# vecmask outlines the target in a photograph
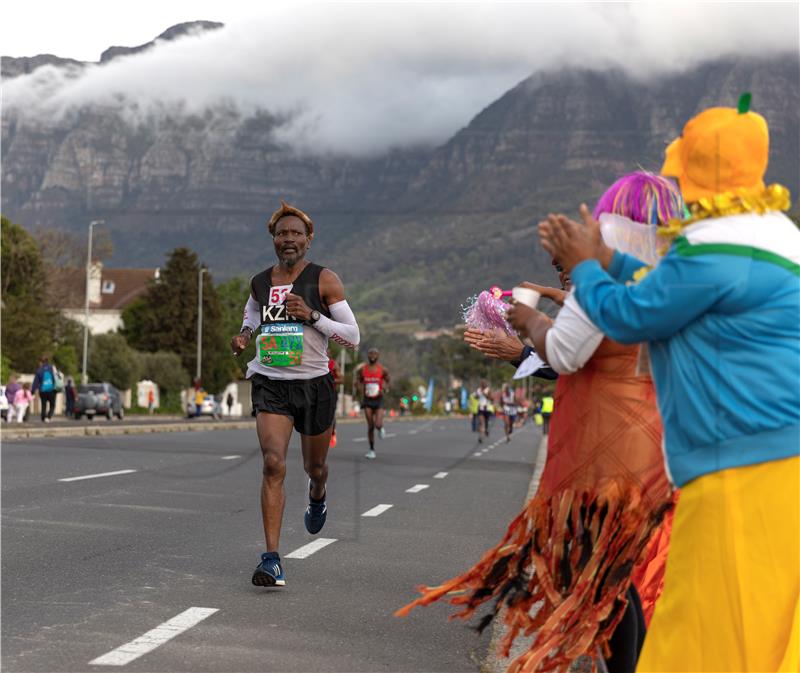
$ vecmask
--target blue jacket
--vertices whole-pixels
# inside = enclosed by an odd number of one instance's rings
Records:
[[[648,342],[659,407],[664,425],[664,441],[669,475],[678,487],[707,473],[800,455],[800,232],[788,218],[776,212],[760,216],[748,214],[700,221],[686,228],[659,264],[637,283],[628,282],[645,263],[616,252],[607,274],[595,259],[577,265],[571,273],[578,301],[593,322],[607,335],[620,343]]]
[[[52,366],[50,363],[43,365],[36,370],[33,381],[31,390],[34,395],[42,385],[43,379],[44,371],[49,370],[53,378],[54,386],[55,384],[55,372]]]

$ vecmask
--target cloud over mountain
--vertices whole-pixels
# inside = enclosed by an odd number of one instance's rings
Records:
[[[48,66],[4,82],[4,104],[22,118],[63,116],[86,104],[116,108],[133,121],[142,116],[201,113],[223,109],[246,117],[264,109],[277,119],[276,138],[300,150],[315,153],[378,154],[390,148],[442,143],[484,107],[530,73],[576,66],[602,70],[618,68],[645,82],[658,74],[680,71],[706,59],[733,54],[756,58],[798,49],[798,5],[765,3],[499,4],[290,4],[270,6],[257,15],[229,23],[222,29],[159,44],[148,52],[118,58],[106,64],[67,68]]]

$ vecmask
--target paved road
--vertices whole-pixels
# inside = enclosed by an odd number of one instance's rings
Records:
[[[253,431],[242,430],[2,442],[2,668],[6,671],[290,671],[477,671],[487,654],[489,633],[479,637],[463,623],[447,623],[450,607],[432,606],[399,620],[391,613],[416,595],[412,588],[421,583],[437,583],[465,569],[502,535],[507,523],[522,505],[530,479],[540,433],[531,426],[519,432],[510,444],[478,445],[461,420],[405,421],[387,425],[389,437],[378,445],[378,461],[364,460],[363,425],[341,425],[339,446],[330,454],[329,521],[319,536],[309,536],[302,525],[306,488],[296,437],[292,442],[287,479],[287,502],[281,547],[287,578],[285,589],[252,587],[249,578],[263,548],[258,499],[261,462]],[[285,557],[320,537],[335,541],[302,559]],[[89,663],[112,651],[122,666]],[[379,505],[393,505],[376,516],[362,516]],[[60,480],[110,472],[120,474],[69,481]]]

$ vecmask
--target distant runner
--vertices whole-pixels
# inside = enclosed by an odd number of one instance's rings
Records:
[[[511,435],[513,431],[517,416],[517,410],[515,392],[508,384],[504,384],[502,388],[501,399],[503,409],[505,429],[507,443],[511,441]]]
[[[376,459],[374,448],[374,430],[378,430],[381,439],[385,438],[385,431],[383,427],[384,410],[383,405],[383,394],[388,391],[390,380],[388,372],[383,366],[378,363],[379,353],[378,348],[371,348],[368,352],[368,362],[361,367],[358,373],[359,386],[362,392],[362,403],[368,427],[369,450],[364,456],[369,459]]]

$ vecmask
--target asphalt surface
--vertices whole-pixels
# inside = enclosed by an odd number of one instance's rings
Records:
[[[447,622],[454,608],[438,605],[415,610],[408,618],[398,619],[391,613],[415,597],[418,584],[436,584],[466,569],[498,540],[525,500],[540,436],[539,430],[527,425],[506,445],[497,423],[489,443],[478,445],[462,419],[387,423],[388,438],[377,444],[378,460],[365,461],[364,424],[340,425],[338,446],[329,454],[328,523],[318,536],[308,535],[303,526],[307,487],[296,436],[291,443],[286,481],[287,500],[281,543],[287,587],[267,589],[253,586],[249,579],[264,547],[259,504],[261,457],[253,430],[14,441],[2,442],[2,667],[4,671],[315,671],[479,671],[488,654],[490,629],[479,637],[467,622]],[[123,650],[143,654],[120,666],[89,663],[136,640]],[[160,626],[192,608],[209,608],[196,622],[177,629]],[[336,540],[304,559],[285,557],[318,538]],[[133,472],[72,481],[58,480],[126,470]],[[361,516],[380,504],[393,506],[374,517]]]

